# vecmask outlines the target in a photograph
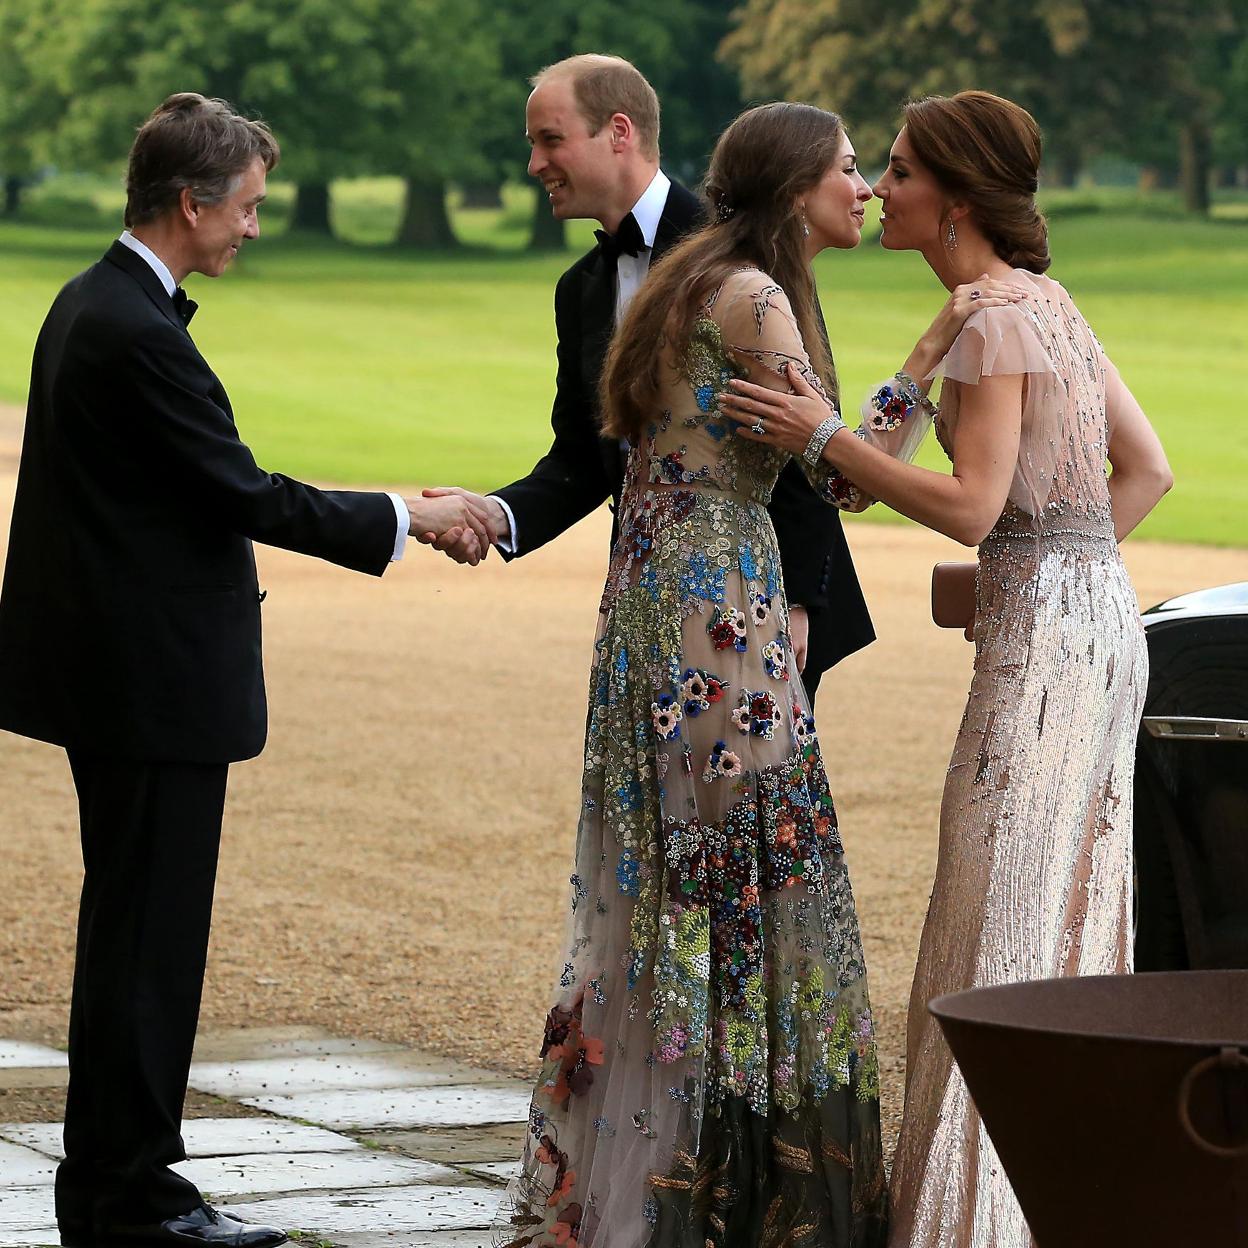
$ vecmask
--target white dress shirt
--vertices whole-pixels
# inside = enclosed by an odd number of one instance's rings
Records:
[[[126,229],[119,238],[120,242],[145,260],[159,279],[171,298],[176,290],[176,283],[168,267],[159,256]],[[392,562],[401,560],[404,554],[410,521],[406,504],[400,495],[387,493],[395,509],[397,528],[395,544],[391,558]]]
[[[668,176],[659,169],[631,211],[640,229],[644,244],[636,257],[622,254],[618,257],[615,304],[615,324],[619,323],[648,272],[654,243],[671,184]],[[517,550],[517,532],[514,514],[504,499],[496,495],[490,495],[500,505],[507,519],[509,534],[495,542],[499,549],[509,554]]]

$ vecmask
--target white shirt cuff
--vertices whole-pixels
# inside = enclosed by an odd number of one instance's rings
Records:
[[[504,513],[508,523],[508,533],[506,537],[501,537],[494,543],[503,553],[515,555],[517,549],[517,539],[515,518],[512,510],[502,497],[495,495],[487,496],[498,502]]]
[[[406,503],[400,495],[393,493],[387,493],[395,509],[397,527],[395,543],[391,561],[396,562],[403,558],[411,521]]]

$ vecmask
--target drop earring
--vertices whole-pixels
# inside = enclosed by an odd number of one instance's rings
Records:
[[[803,205],[800,209],[801,217],[801,227],[803,236],[808,238],[810,235],[810,230]]]
[[[958,242],[953,221],[951,217],[948,224],[946,239],[946,245],[949,250],[956,249]]]

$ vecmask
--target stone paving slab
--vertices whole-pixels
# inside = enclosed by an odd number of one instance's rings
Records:
[[[398,1149],[407,1154],[429,1160],[458,1165],[519,1159],[527,1132],[527,1121],[516,1123],[492,1124],[470,1127],[446,1127],[439,1130],[398,1130],[362,1133],[361,1138],[378,1146]]]
[[[192,1064],[189,1083],[195,1090],[220,1096],[243,1098],[270,1095],[299,1095],[321,1091],[410,1087],[445,1084],[490,1084],[509,1081],[496,1073],[462,1066],[457,1063],[416,1053],[405,1052],[355,1056],[337,1055],[243,1060]]]
[[[208,1063],[253,1059],[343,1054],[357,1054],[408,1051],[401,1045],[380,1041],[348,1038],[335,1035],[320,1027],[302,1026],[269,1026],[271,1027],[223,1029],[206,1032],[196,1037],[193,1061]]]
[[[486,1178],[490,1180],[505,1183],[520,1175],[520,1160],[518,1156],[514,1159],[506,1161],[496,1161],[472,1164],[463,1167],[468,1173]]]
[[[171,1167],[192,1181],[213,1203],[244,1196],[344,1189],[396,1187],[430,1183],[446,1185],[464,1181],[463,1173],[438,1164],[362,1149],[351,1153],[254,1154],[226,1157],[191,1159]]]
[[[267,1117],[187,1120],[183,1125],[183,1136],[188,1158],[265,1153],[326,1153],[360,1150],[362,1146],[349,1137],[318,1128]],[[0,1124],[0,1139],[25,1146],[56,1160],[63,1156],[61,1124]]]
[[[55,1227],[47,1227],[31,1231],[3,1232],[4,1238],[0,1242],[3,1248],[22,1248],[27,1245],[37,1246],[37,1248],[59,1248],[59,1233]]]
[[[363,1189],[322,1196],[293,1197],[231,1204],[228,1211],[245,1220],[287,1227],[299,1227],[332,1237],[344,1232],[402,1233],[404,1248],[412,1243],[406,1233],[469,1229],[487,1230],[500,1206],[505,1192],[499,1189],[429,1185],[375,1190]]]
[[[338,1130],[351,1129],[405,1128],[474,1125],[527,1121],[532,1093],[528,1084],[513,1081],[492,1086],[454,1086],[406,1089],[331,1091],[293,1096],[242,1097],[245,1104],[282,1116],[309,1122]]]
[[[68,1063],[67,1055],[61,1051],[45,1046],[10,1040],[0,1040],[0,1068],[35,1068],[66,1067]]]
[[[55,1225],[54,1191],[51,1183],[35,1186],[0,1187],[0,1244],[7,1244],[12,1233],[39,1231]]]
[[[53,1067],[0,1067],[0,1089],[64,1089],[68,1086],[69,1072],[67,1066]]]
[[[0,1188],[34,1185],[50,1183],[54,1180],[56,1161],[34,1150],[11,1142],[0,1141]]]

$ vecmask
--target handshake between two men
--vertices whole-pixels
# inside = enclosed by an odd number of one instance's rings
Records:
[[[511,529],[508,517],[498,498],[482,496],[455,486],[423,489],[421,499],[405,499],[411,523],[409,534],[419,541],[445,553],[457,562],[474,566],[486,558],[492,544],[508,538]]]

